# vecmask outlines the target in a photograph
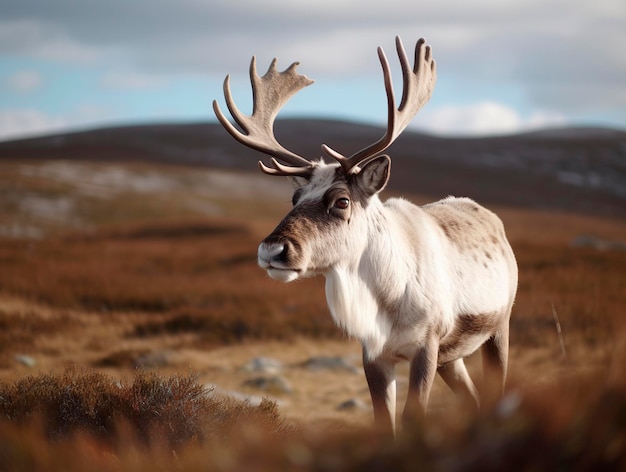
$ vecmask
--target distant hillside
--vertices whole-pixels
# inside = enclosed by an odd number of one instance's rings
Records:
[[[481,202],[599,214],[626,218],[626,132],[606,129],[570,128],[490,138],[444,138],[416,133],[405,132],[387,152],[393,159],[393,170],[390,188],[394,192],[417,193],[436,198],[450,195],[469,196]],[[199,123],[132,126],[101,129],[0,143],[0,159],[47,159],[127,161],[142,161],[207,166],[257,172],[256,162],[264,156],[237,143],[218,124]],[[326,120],[283,120],[276,123],[277,136],[284,146],[309,158],[319,158],[321,144],[326,143],[344,154],[350,154],[377,140],[383,133],[383,128]]]

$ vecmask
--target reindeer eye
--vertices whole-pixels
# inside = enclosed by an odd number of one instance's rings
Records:
[[[349,206],[350,202],[348,198],[340,198],[338,199],[337,199],[334,205],[336,208],[341,209],[347,209]]]

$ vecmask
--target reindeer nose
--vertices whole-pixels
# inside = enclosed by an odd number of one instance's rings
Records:
[[[288,250],[288,244],[276,242],[272,243],[268,243],[262,242],[258,249],[258,262],[261,267],[266,267],[270,266],[272,262],[283,261],[285,260]]]
[[[271,258],[269,259],[275,258],[275,257],[280,255],[287,250],[287,245],[283,243],[271,243],[267,244],[261,245],[266,247],[267,255]]]

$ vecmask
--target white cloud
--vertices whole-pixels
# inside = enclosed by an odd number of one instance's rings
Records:
[[[37,110],[31,109],[0,110],[0,140],[6,140],[30,136],[57,132],[63,130],[67,125],[66,119],[47,115]]]
[[[415,121],[413,127],[440,134],[453,135],[489,135],[514,133],[549,126],[557,126],[566,124],[564,117],[556,113],[542,112],[537,112],[528,117],[523,117],[514,109],[497,102],[482,102],[464,106],[444,106],[431,110],[424,110]]]
[[[72,39],[64,28],[45,21],[30,19],[28,20],[0,21],[0,52],[7,52],[11,54],[23,54],[33,57],[79,63],[88,63],[94,61],[98,56],[100,52],[77,39]]]
[[[41,76],[38,72],[29,70],[23,70],[15,73],[8,77],[6,81],[10,89],[14,91],[23,93],[25,92],[29,92],[36,89],[41,85],[43,81]]]
[[[94,63],[102,52],[74,41],[68,38],[55,38],[49,42],[37,45],[39,46],[33,49],[33,56],[51,60],[57,60],[75,63]]]

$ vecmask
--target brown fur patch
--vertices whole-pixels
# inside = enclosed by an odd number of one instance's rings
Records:
[[[461,357],[466,357],[473,352],[467,352],[468,346],[472,344],[478,336],[487,338],[496,332],[503,322],[502,316],[500,312],[475,315],[469,315],[465,314],[457,317],[455,326],[451,332],[441,340],[439,348],[439,364],[441,365]]]
[[[462,251],[475,251],[492,245],[501,246],[506,239],[503,234],[502,223],[494,214],[469,199],[456,199],[450,198],[421,207],[434,221],[441,229],[443,233],[449,241]],[[485,252],[485,256],[493,255],[493,251]]]

